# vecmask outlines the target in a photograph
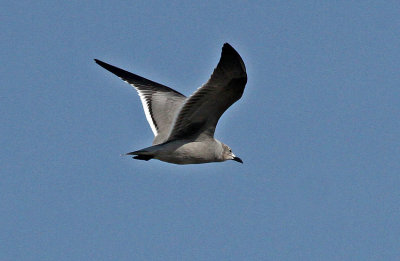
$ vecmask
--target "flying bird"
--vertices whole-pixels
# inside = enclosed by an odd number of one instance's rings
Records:
[[[196,164],[232,160],[243,163],[239,157],[235,156],[230,147],[214,138],[215,128],[222,114],[235,102],[241,98],[247,81],[247,76],[244,63],[237,51],[226,42],[222,48],[221,57],[209,80],[188,97],[166,86],[147,79],[96,59],[97,64],[116,75],[134,87],[138,93],[142,103],[146,118],[155,136],[152,146],[125,154],[132,155],[134,159],[147,161],[153,159],[176,164]]]

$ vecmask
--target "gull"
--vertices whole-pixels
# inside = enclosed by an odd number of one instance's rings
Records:
[[[243,163],[239,157],[235,156],[230,147],[214,138],[215,129],[219,119],[226,110],[242,96],[247,80],[246,68],[242,59],[236,50],[226,42],[222,48],[221,57],[209,80],[188,97],[166,86],[147,79],[96,59],[94,59],[97,64],[116,75],[134,87],[138,93],[143,106],[146,118],[155,136],[153,141],[152,146],[125,154],[132,155],[134,159],[147,161],[153,159],[175,164],[196,164],[232,160]]]

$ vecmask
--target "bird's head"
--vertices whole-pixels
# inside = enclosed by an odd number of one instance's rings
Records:
[[[239,162],[243,164],[243,162],[239,157],[235,156],[230,147],[224,144],[222,144],[223,146],[223,159],[226,160],[233,160]]]

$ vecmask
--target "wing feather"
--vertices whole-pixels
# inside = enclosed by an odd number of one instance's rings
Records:
[[[171,130],[173,122],[179,110],[182,106],[186,98],[184,95],[166,86],[147,79],[119,68],[96,59],[95,62],[107,70],[113,73],[134,87],[138,93],[145,113],[146,118],[152,130],[155,137],[153,141],[154,145],[164,142],[167,138]]]
[[[241,98],[247,81],[247,76],[244,63],[239,54],[226,42],[222,49],[221,58],[210,79],[201,87],[194,92],[185,102],[174,122],[168,141],[176,139],[195,139],[197,140],[211,138],[214,136],[215,129],[219,119],[226,110],[235,102]]]

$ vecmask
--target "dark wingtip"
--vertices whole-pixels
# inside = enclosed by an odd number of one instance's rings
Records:
[[[240,68],[241,72],[242,70],[245,77],[246,76],[247,78],[246,72],[246,68],[244,63],[241,57],[237,51],[228,43],[224,43],[223,47],[222,48],[221,58],[220,62],[226,66],[227,63],[229,66],[236,65]]]
[[[232,48],[232,47],[229,43],[225,42],[223,46],[223,47],[228,48],[228,47]]]
[[[96,59],[94,59],[95,63],[103,67],[104,68],[108,66],[112,66],[100,60]]]
[[[128,79],[136,76],[129,72],[112,65],[97,59],[93,59],[96,63],[97,64],[103,68],[113,73],[119,77],[123,79]]]
[[[224,43],[223,47],[222,48],[223,52],[232,52],[238,54],[236,50],[228,43]]]

